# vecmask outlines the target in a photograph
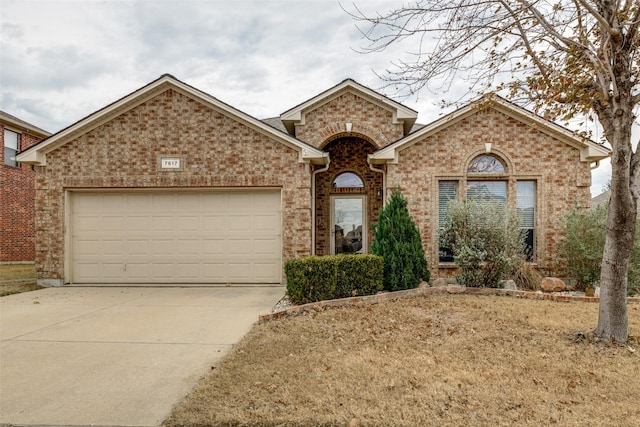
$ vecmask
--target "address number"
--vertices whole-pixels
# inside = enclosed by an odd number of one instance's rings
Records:
[[[161,161],[161,167],[164,169],[179,169],[181,166],[181,159],[177,158],[162,158]]]

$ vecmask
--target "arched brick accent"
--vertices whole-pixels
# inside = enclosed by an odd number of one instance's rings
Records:
[[[331,248],[331,235],[330,228],[331,218],[330,195],[335,194],[363,194],[367,196],[367,224],[363,224],[368,234],[369,244],[372,240],[371,223],[377,222],[379,209],[382,207],[383,201],[381,192],[383,184],[382,174],[371,170],[367,161],[367,155],[376,151],[376,147],[370,142],[362,138],[347,136],[328,141],[324,149],[330,154],[331,162],[328,170],[316,175],[316,254],[321,255],[329,255]],[[346,172],[354,172],[364,180],[364,188],[346,188],[340,189],[332,188],[332,182],[340,174]]]

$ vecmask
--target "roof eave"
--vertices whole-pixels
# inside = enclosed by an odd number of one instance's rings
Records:
[[[301,161],[317,162],[321,164],[325,161],[323,152],[289,135],[271,127],[257,119],[189,85],[182,82],[171,75],[165,74],[158,79],[90,115],[19,154],[17,160],[21,162],[36,165],[46,165],[46,154],[60,147],[70,140],[92,130],[128,110],[143,103],[170,88],[175,89],[196,99],[212,108],[232,114],[235,118],[255,129],[276,139],[288,146],[299,151]],[[306,155],[302,154],[304,150]]]

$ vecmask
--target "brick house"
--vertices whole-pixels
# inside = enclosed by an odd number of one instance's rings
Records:
[[[365,253],[371,241],[371,226],[391,188],[401,188],[422,235],[424,248],[434,277],[451,275],[455,267],[438,248],[437,232],[447,201],[479,193],[517,209],[527,232],[532,264],[551,273],[559,268],[556,261],[563,215],[575,203],[589,205],[590,169],[609,154],[607,150],[498,97],[489,95],[428,125],[416,125],[417,112],[348,79],[274,118],[259,120],[171,76],[167,74],[59,132],[19,156],[19,161],[36,166],[37,269],[40,284],[74,283],[281,283],[283,261],[295,257],[346,252]]]
[[[34,227],[35,213],[34,201],[35,195],[35,173],[30,165],[18,163],[15,159],[16,155],[32,146],[51,134],[4,111],[0,111],[0,131],[3,149],[0,154],[0,263],[33,262],[35,258],[35,231]]]

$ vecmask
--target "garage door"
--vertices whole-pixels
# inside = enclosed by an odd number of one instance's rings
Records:
[[[73,283],[224,283],[280,283],[281,277],[281,204],[279,191],[237,191],[199,192],[184,191],[180,192],[111,192],[93,193],[79,192],[71,193],[70,203],[71,259],[71,277]]]

